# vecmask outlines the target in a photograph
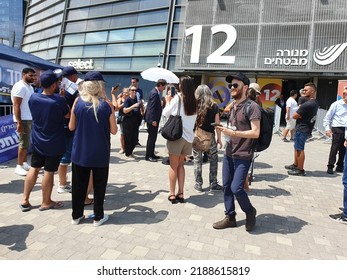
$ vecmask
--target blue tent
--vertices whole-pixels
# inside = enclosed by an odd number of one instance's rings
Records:
[[[64,67],[63,66],[56,64],[50,62],[36,56],[8,46],[1,44],[0,45],[0,59],[16,62],[25,64],[29,66],[29,67],[38,68],[43,70],[47,70],[49,69],[53,70],[58,68],[62,69]]]

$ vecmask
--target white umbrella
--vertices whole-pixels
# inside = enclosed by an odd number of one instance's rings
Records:
[[[141,73],[142,78],[146,80],[157,82],[160,79],[165,79],[168,83],[172,83],[176,84],[179,83],[179,78],[172,72],[166,69],[159,67],[153,67],[148,69],[147,69],[142,72]]]

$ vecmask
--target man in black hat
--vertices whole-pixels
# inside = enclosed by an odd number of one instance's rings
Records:
[[[40,79],[41,84],[44,90],[41,94],[33,94],[29,100],[29,106],[32,116],[32,126],[31,141],[32,151],[31,166],[25,179],[23,197],[22,201],[19,208],[24,212],[31,210],[31,206],[29,202],[29,196],[37,180],[38,174],[42,167],[44,167],[44,175],[42,181],[42,201],[40,211],[60,208],[63,206],[63,202],[56,202],[51,199],[54,172],[57,171],[62,155],[65,150],[64,127],[64,118],[69,117],[69,108],[64,98],[59,95],[55,94],[59,89],[59,78],[52,70],[47,70],[41,74]]]
[[[213,224],[213,228],[218,229],[223,229],[236,226],[235,197],[241,208],[246,214],[246,230],[249,231],[254,228],[256,221],[256,210],[252,205],[244,188],[245,182],[253,156],[253,139],[259,138],[261,113],[260,108],[255,102],[247,99],[246,95],[250,82],[248,78],[243,73],[239,73],[234,76],[230,76],[226,77],[226,81],[231,84],[229,86],[232,97],[235,101],[231,107],[229,124],[231,124],[227,127],[219,126],[215,127],[230,139],[227,143],[226,151],[223,162],[222,178],[223,182],[225,213],[225,218]],[[244,107],[248,101],[250,108],[248,116],[244,115]]]
[[[56,192],[60,193],[71,192],[71,186],[67,182],[67,173],[68,167],[71,162],[71,155],[74,132],[70,131],[68,127],[69,122],[70,118],[66,118],[64,122],[65,140],[65,152],[61,159],[61,161],[58,170],[59,181],[59,185]],[[79,94],[78,89],[78,85],[76,84],[78,77],[78,73],[75,68],[71,66],[63,67],[62,74],[63,78],[62,82],[62,86],[64,91],[64,96],[69,107],[72,108],[75,100]]]

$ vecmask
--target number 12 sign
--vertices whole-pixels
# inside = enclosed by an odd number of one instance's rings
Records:
[[[224,43],[220,46],[212,53],[207,57],[207,63],[231,64],[235,64],[235,56],[230,56],[224,55],[227,51],[231,49],[235,43],[237,38],[237,34],[236,29],[231,25],[225,24],[216,25],[211,27],[212,35],[222,32],[226,34],[226,39]],[[195,25],[185,30],[185,37],[192,36],[192,41],[191,52],[190,63],[195,64],[199,63],[201,43],[202,37],[202,31],[203,25]],[[213,41],[213,35],[212,38]]]

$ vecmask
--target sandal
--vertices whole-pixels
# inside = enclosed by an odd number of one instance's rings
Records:
[[[176,196],[176,200],[181,203],[185,203],[185,200],[183,196],[183,193],[178,193]]]
[[[176,196],[174,195],[170,195],[169,194],[168,199],[172,204],[176,204],[177,202]]]

